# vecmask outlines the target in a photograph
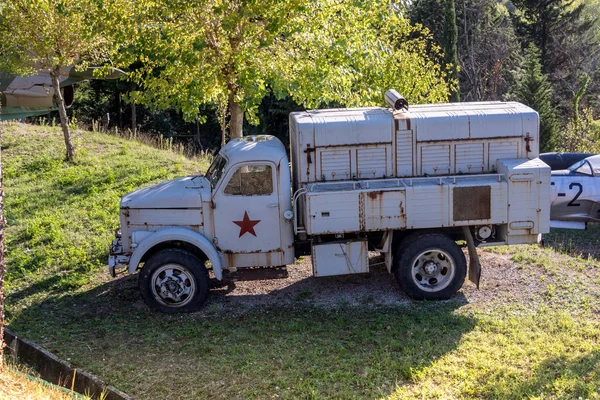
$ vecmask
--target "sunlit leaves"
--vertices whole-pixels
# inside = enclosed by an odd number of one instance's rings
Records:
[[[135,44],[122,54],[123,61],[138,60],[140,67],[131,72],[131,78],[140,84],[141,90],[135,94],[137,100],[158,108],[176,107],[189,119],[197,118],[199,103],[223,104],[231,98],[242,106],[250,123],[257,123],[256,110],[262,99],[271,91],[278,97],[290,95],[298,102],[310,108],[333,102],[350,106],[383,104],[383,91],[391,87],[398,89],[412,102],[433,102],[447,100],[447,89],[443,70],[428,56],[429,38],[414,30],[390,1],[370,1],[295,0],[283,2],[278,0],[211,0],[146,2],[138,0],[130,8],[139,9],[128,19],[120,19],[129,25],[130,37],[135,39]]]

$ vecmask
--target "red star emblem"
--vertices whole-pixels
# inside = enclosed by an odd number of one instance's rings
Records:
[[[260,222],[262,220],[251,220],[248,215],[246,210],[242,221],[231,221],[237,225],[241,228],[240,230],[239,237],[243,236],[245,233],[249,233],[255,236],[256,237],[257,236],[254,230],[254,226]]]

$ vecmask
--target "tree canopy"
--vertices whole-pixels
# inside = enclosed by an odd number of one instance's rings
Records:
[[[143,20],[131,21],[130,28],[135,31],[136,41],[128,49],[122,60],[123,64],[137,63],[130,76],[142,89],[133,95],[136,100],[159,109],[178,107],[188,119],[198,118],[198,105],[209,103],[215,104],[221,116],[222,128],[226,127],[226,114],[230,115],[230,133],[233,138],[241,135],[243,116],[251,123],[257,123],[257,110],[263,98],[272,92],[278,98],[289,96],[298,103],[313,108],[325,103],[337,102],[348,106],[381,104],[386,88],[395,87],[411,100],[433,102],[447,100],[446,75],[428,52],[428,39],[416,31],[402,15],[401,9],[388,1],[361,2],[321,0],[317,1],[297,0],[282,2],[275,0],[202,0],[173,2],[164,0],[149,4],[136,2]]]
[[[71,141],[64,101],[59,86],[58,74],[61,68],[75,66],[83,69],[90,63],[105,64],[116,49],[98,27],[96,15],[98,5],[88,0],[12,0],[4,5],[0,11],[0,53],[3,59],[2,69],[22,74],[31,74],[38,70],[48,71],[52,78],[52,84],[65,138],[67,160],[73,160],[75,154]]]

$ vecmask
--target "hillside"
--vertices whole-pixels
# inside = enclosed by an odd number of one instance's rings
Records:
[[[7,257],[7,289],[9,296],[8,318],[38,298],[75,290],[91,281],[94,271],[103,270],[108,256],[108,246],[118,225],[118,210],[120,196],[139,187],[175,177],[204,171],[208,166],[207,160],[191,160],[173,152],[159,150],[135,141],[122,139],[108,134],[77,131],[72,135],[78,156],[74,164],[64,163],[64,142],[60,127],[32,126],[15,123],[2,127],[5,131],[2,141],[2,161],[5,190],[5,216],[8,222],[6,239]]]
[[[108,248],[117,224],[119,195],[157,181],[201,171],[207,167],[207,160],[191,160],[177,154],[110,135],[77,131],[73,138],[79,155],[75,164],[64,164],[62,135],[57,128],[13,124],[3,125],[2,158],[6,196],[7,236],[7,313],[9,328],[137,398],[241,398],[475,398],[600,398],[600,225],[592,225],[587,232],[557,230],[545,236],[546,246],[517,246],[493,248],[479,251],[484,265],[480,291],[468,281],[452,300],[436,302],[414,302],[402,293],[384,267],[375,265],[371,274],[313,279],[309,257],[287,267],[291,275],[284,280],[240,282],[214,290],[202,311],[184,315],[166,315],[150,311],[139,297],[136,275],[110,279],[105,268]]]

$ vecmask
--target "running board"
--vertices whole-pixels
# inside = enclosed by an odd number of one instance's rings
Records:
[[[288,278],[289,275],[286,266],[282,266],[278,267],[258,267],[238,268],[236,272],[223,271],[223,281],[252,281],[256,280],[279,279],[283,279]]]

